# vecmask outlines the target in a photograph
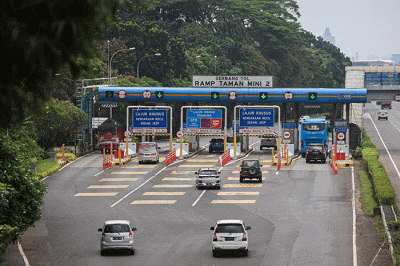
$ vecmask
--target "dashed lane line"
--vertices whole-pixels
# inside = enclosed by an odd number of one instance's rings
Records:
[[[92,189],[96,189],[111,188],[126,188],[130,186],[128,185],[92,185],[87,188]]]
[[[118,192],[114,192],[110,193],[111,192],[107,192],[103,193],[78,193],[73,196],[80,197],[84,197],[89,196],[87,197],[96,196],[115,196],[119,193]]]
[[[195,185],[184,185],[186,184],[180,185],[172,185],[166,184],[162,184],[160,185],[154,185],[153,188],[185,188],[192,187]]]
[[[226,188],[231,188],[246,187],[262,187],[262,184],[226,184],[222,186]]]
[[[146,192],[141,195],[148,196],[173,196],[177,195],[177,196],[181,195],[185,195],[186,192]]]
[[[186,178],[170,177],[166,177],[161,180],[166,181],[192,181],[196,179],[194,178]]]
[[[103,178],[101,179],[100,180],[100,181],[104,181],[117,182],[122,182],[127,181],[125,182],[132,181],[136,181],[140,178]]]

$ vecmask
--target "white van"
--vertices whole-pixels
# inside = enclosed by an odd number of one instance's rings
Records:
[[[158,163],[159,161],[159,152],[160,146],[159,148],[156,142],[140,142],[138,146],[138,153],[137,151],[138,156],[138,160],[139,164],[143,163],[144,162],[151,162]]]

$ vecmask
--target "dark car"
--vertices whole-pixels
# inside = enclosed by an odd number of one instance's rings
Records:
[[[325,146],[322,144],[309,144],[306,154],[306,163],[308,163],[313,160],[316,161],[321,161],[322,163],[326,163],[327,153]]]
[[[216,152],[224,152],[224,139],[222,138],[212,138],[209,145],[209,153]]]
[[[263,165],[260,165],[259,160],[247,159],[242,161],[240,173],[240,183],[242,183],[243,182],[245,178],[250,179],[258,179],[258,182],[262,182],[262,175],[261,166]]]

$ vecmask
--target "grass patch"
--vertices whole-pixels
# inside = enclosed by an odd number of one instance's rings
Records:
[[[51,161],[50,159],[46,159],[44,160],[39,160],[36,165],[36,167],[37,175],[41,178],[43,178],[55,172],[60,168],[61,168],[61,164],[60,163],[56,161]]]
[[[360,201],[362,202],[362,208],[367,215],[372,216],[374,207],[379,207],[374,198],[372,184],[366,172],[364,171],[359,171],[358,174],[359,174],[362,186],[361,189],[361,197]]]

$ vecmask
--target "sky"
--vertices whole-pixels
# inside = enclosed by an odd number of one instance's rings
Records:
[[[374,59],[390,59],[392,54],[400,54],[400,0],[295,0],[299,7],[299,12],[301,16],[299,20],[302,28],[312,33],[316,36],[322,36],[328,26],[331,33],[336,39],[336,46],[347,56],[356,58],[357,51],[359,60]],[[376,58],[369,58],[375,55]]]

